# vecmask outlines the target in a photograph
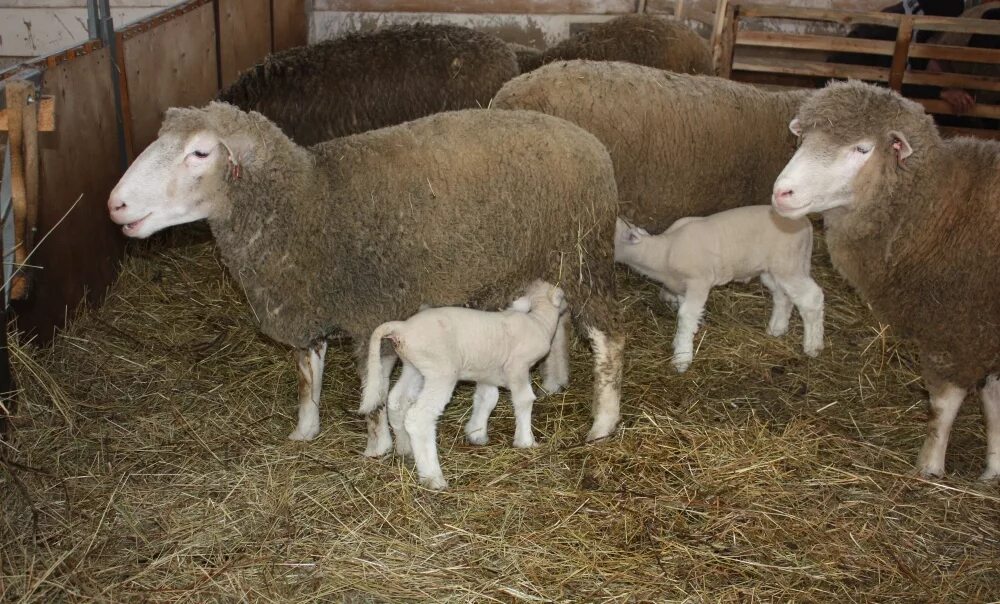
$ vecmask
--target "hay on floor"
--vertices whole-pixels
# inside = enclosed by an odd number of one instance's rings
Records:
[[[138,247],[101,310],[86,312],[46,350],[16,340],[10,347],[22,391],[12,442],[0,445],[0,601],[345,601],[564,602],[987,601],[1000,596],[1000,492],[975,481],[986,450],[978,405],[967,404],[954,428],[945,481],[925,481],[911,475],[928,412],[911,350],[888,335],[832,271],[819,242],[815,270],[827,296],[827,348],[818,360],[801,355],[801,324],[796,316],[791,334],[777,340],[763,334],[770,306],[759,283],[713,291],[692,370],[678,377],[668,363],[674,316],[657,299],[655,286],[622,271],[620,282],[629,338],[621,430],[605,443],[582,445],[590,420],[590,359],[584,341],[574,341],[570,391],[538,400],[534,421],[539,449],[512,449],[513,414],[505,397],[494,413],[489,446],[473,448],[462,441],[472,389],[462,388],[440,424],[439,445],[451,491],[435,494],[419,487],[412,466],[396,458],[364,459],[365,425],[355,414],[359,385],[348,345],[330,347],[322,403],[323,431],[314,443],[295,443],[284,438],[294,427],[296,378],[289,352],[255,333],[250,312],[210,242],[164,248]]]

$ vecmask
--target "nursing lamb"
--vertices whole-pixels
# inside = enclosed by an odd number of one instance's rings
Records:
[[[402,372],[388,398],[389,421],[395,433],[397,452],[404,455],[412,451],[421,482],[432,489],[445,489],[447,485],[438,461],[435,425],[451,398],[458,380],[476,381],[472,416],[466,426],[466,432],[471,442],[484,442],[488,417],[497,403],[498,387],[510,388],[515,414],[514,447],[533,447],[535,443],[531,428],[531,413],[535,396],[531,386],[530,368],[548,353],[562,313],[566,308],[563,290],[542,281],[535,281],[524,296],[503,312],[488,312],[458,307],[430,308],[419,312],[405,321],[391,321],[376,327],[369,342],[367,376],[360,413],[372,413],[386,396],[387,381],[380,351],[382,339],[389,339],[403,364]]]
[[[834,266],[857,289],[879,319],[915,341],[919,349],[923,376],[930,394],[931,415],[926,438],[917,461],[922,475],[942,476],[951,425],[968,391],[982,382],[981,396],[987,431],[987,455],[982,480],[1000,479],[1000,246],[996,245],[1000,224],[1000,143],[966,138],[941,139],[932,119],[921,106],[889,90],[854,81],[830,85],[805,102],[790,125],[802,144],[775,182],[772,203],[777,213],[795,218],[817,211],[823,215],[829,252]]]
[[[787,219],[775,215],[770,206],[750,206],[721,212],[707,217],[683,217],[661,234],[654,236],[619,219],[616,226],[615,259],[662,284],[661,298],[678,309],[675,335],[673,363],[678,372],[685,372],[693,360],[693,340],[711,288],[734,281],[747,281],[758,276],[773,295],[773,308],[767,329],[768,335],[781,336],[787,332],[793,303],[802,317],[804,328],[803,349],[808,356],[817,356],[823,348],[823,292],[810,276],[812,245],[812,226],[808,219]]]
[[[416,313],[421,305],[502,308],[536,278],[562,286],[573,317],[594,346],[595,402],[591,440],[609,435],[618,421],[623,345],[614,293],[613,233],[618,204],[611,163],[606,150],[593,136],[567,122],[537,113],[478,110],[449,112],[304,148],[295,144],[264,116],[214,102],[204,109],[170,109],[157,139],[135,161],[112,192],[108,202],[111,217],[130,237],[145,237],[172,225],[207,218],[227,267],[246,295],[262,333],[297,350],[299,377],[299,421],[289,438],[309,441],[320,432],[318,408],[327,335],[341,328],[355,341],[362,370],[369,336],[380,323]],[[392,447],[385,411],[370,416],[367,455],[381,455]]]

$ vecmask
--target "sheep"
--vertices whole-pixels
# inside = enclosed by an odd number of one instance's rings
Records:
[[[308,46],[293,48],[270,56],[262,63],[247,70],[217,98],[246,110],[258,111],[272,120],[298,144],[308,146],[333,138],[393,125],[442,111],[486,106],[502,84],[519,73],[516,56],[500,39],[488,34],[453,25],[412,24],[396,26],[370,32],[352,34]]]
[[[617,425],[624,342],[614,296],[613,232],[618,200],[608,151],[593,136],[567,122],[538,113],[479,110],[446,112],[392,127],[333,140],[306,149],[295,144],[264,116],[215,102],[202,109],[169,109],[157,139],[135,160],[107,200],[110,216],[126,236],[143,238],[172,225],[207,219],[227,268],[244,291],[263,334],[295,349],[299,375],[299,416],[291,440],[311,440],[320,432],[319,405],[326,336],[339,328],[355,342],[362,375],[368,338],[378,324],[416,312],[421,304],[500,308],[528,283],[539,277],[562,287],[577,326],[589,337],[594,351],[594,420],[588,439],[606,438]],[[383,455],[393,446],[384,409],[369,416],[368,456]],[[547,389],[566,387],[566,369],[548,362],[543,367]]]
[[[709,214],[739,206],[758,204],[769,198],[774,179],[794,152],[794,138],[785,127],[809,91],[768,92],[752,86],[712,77],[673,74],[656,69],[620,63],[575,61],[553,63],[506,83],[492,102],[495,108],[536,110],[563,118],[588,130],[606,145],[614,163],[623,216],[631,223],[659,233],[681,217]]]
[[[515,54],[519,68],[519,73],[526,73],[539,67],[542,63],[542,51],[534,47],[514,42],[508,42],[507,45]]]
[[[459,307],[428,308],[405,320],[385,322],[373,331],[368,348],[367,380],[359,413],[372,413],[386,397],[387,381],[381,349],[382,339],[389,339],[403,366],[402,372],[388,399],[389,421],[396,435],[396,449],[402,456],[412,452],[422,484],[433,489],[446,489],[447,483],[439,464],[435,439],[435,424],[449,401],[459,380],[477,381],[472,416],[466,426],[467,438],[475,444],[485,444],[487,420],[498,400],[498,386],[509,388],[515,412],[514,447],[528,448],[536,445],[531,428],[531,413],[535,396],[531,386],[530,368],[548,354],[562,313],[566,308],[563,290],[539,280],[531,285],[524,296],[504,312],[488,312]]]
[[[810,276],[812,245],[812,225],[808,219],[787,219],[774,215],[770,205],[756,205],[728,210],[706,217],[681,218],[660,235],[652,236],[644,229],[632,226],[619,219],[616,225],[615,260],[662,284],[661,298],[678,311],[672,363],[679,373],[686,371],[693,360],[693,340],[711,288],[733,281],[748,281],[757,276],[773,296],[773,307],[767,330],[770,336],[781,336],[787,332],[793,303],[803,318],[804,332],[803,350],[807,355],[816,357],[823,349],[823,292]]]
[[[872,308],[876,317],[916,343],[920,356],[921,372],[930,395],[931,411],[927,435],[918,458],[918,470],[924,476],[943,476],[945,455],[952,422],[968,391],[985,380],[981,395],[987,432],[987,458],[982,480],[1000,479],[1000,251],[995,239],[1000,222],[1000,143],[966,138],[942,139],[933,122],[920,105],[889,90],[854,81],[830,84],[805,102],[789,125],[802,144],[775,182],[771,204],[780,215],[795,218],[819,212],[824,218],[827,245],[833,265]]]
[[[524,56],[524,61],[520,61],[522,74],[544,64],[562,60],[582,59],[602,61],[621,61],[679,73],[698,74],[714,74],[711,51],[708,43],[684,23],[649,15],[624,15],[586,29],[541,52],[539,57]]]

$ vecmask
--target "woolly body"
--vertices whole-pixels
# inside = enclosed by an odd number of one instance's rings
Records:
[[[621,61],[679,73],[698,74],[713,74],[711,50],[707,42],[689,27],[683,23],[650,15],[625,15],[591,27],[545,50],[532,62],[527,54],[521,62],[521,73],[555,61],[580,59],[599,61]]]
[[[681,217],[712,214],[730,208],[767,202],[775,179],[794,151],[794,137],[786,128],[808,91],[767,92],[755,87],[712,77],[674,74],[647,67],[618,63],[574,61],[553,63],[508,82],[497,95],[492,106],[499,108],[535,110],[567,119],[594,134],[608,149],[613,159],[623,215],[629,222],[659,233]]]
[[[309,145],[339,137],[401,123],[438,112],[468,108],[486,107],[501,85],[519,73],[515,53],[500,40],[492,35],[453,25],[412,24],[353,34],[277,53],[244,73],[219,96],[220,100],[264,114],[300,145]]]

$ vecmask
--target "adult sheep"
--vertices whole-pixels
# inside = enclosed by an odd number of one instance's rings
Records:
[[[878,318],[914,340],[920,350],[922,374],[930,394],[931,418],[918,462],[920,473],[937,477],[944,472],[945,453],[952,423],[969,389],[985,380],[981,395],[987,431],[987,458],[982,480],[1000,479],[1000,246],[996,245],[1000,222],[1000,143],[964,138],[943,140],[921,106],[888,90],[854,81],[829,85],[806,102],[790,125],[803,143],[775,183],[772,205],[783,216],[798,217],[814,211],[823,214],[828,248],[834,265],[872,307]]]
[[[291,439],[310,440],[320,431],[318,406],[327,334],[340,328],[355,341],[362,375],[368,338],[378,324],[414,315],[422,305],[501,308],[537,278],[560,284],[578,326],[590,337],[595,356],[595,408],[590,440],[607,436],[617,423],[623,347],[614,301],[613,242],[617,198],[610,159],[598,140],[570,123],[537,113],[476,110],[449,112],[304,148],[295,144],[264,116],[214,102],[204,109],[169,109],[158,137],[134,162],[112,192],[108,202],[111,217],[129,237],[146,237],[169,226],[207,218],[227,267],[244,290],[262,333],[295,349],[299,373],[299,416]],[[368,456],[386,453],[392,444],[384,409],[369,417]]]
[[[260,112],[273,121],[298,144],[307,146],[333,138],[393,125],[442,111],[486,106],[501,85],[519,73],[515,53],[495,36],[454,25],[411,24],[349,35],[308,46],[293,48],[270,56],[262,63],[248,70],[219,95],[219,99],[244,109]]]
[[[678,73],[701,74],[714,74],[710,47],[707,42],[685,24],[651,15],[625,15],[591,27],[543,51],[538,57],[524,56],[520,66],[522,73],[551,62],[578,59],[606,61],[620,61],[652,67]]]
[[[623,216],[635,225],[660,233],[681,217],[706,215],[740,206],[767,203],[776,176],[794,152],[794,138],[786,127],[808,91],[772,92],[714,77],[674,74],[647,67],[619,63],[573,61],[550,64],[514,79],[502,87],[493,102],[495,108],[535,110],[564,118],[588,130],[606,145],[614,163]]]

